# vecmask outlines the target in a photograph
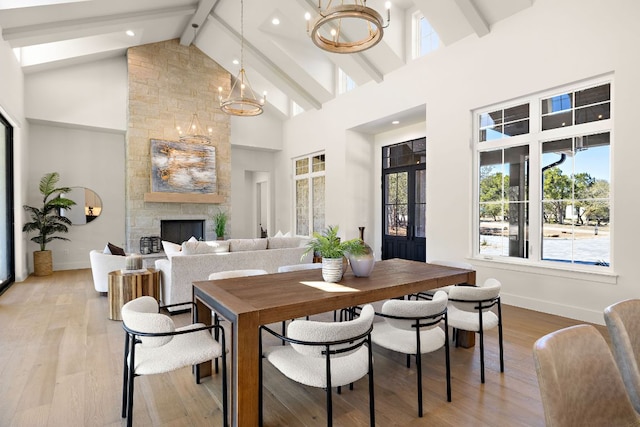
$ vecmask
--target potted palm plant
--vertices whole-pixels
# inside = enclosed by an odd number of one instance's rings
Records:
[[[327,282],[337,282],[341,280],[343,273],[343,259],[346,254],[352,254],[356,255],[364,253],[365,249],[360,239],[354,239],[342,242],[338,234],[338,226],[328,226],[322,234],[314,231],[313,238],[308,243],[305,255],[311,252],[322,257],[322,271],[323,279]]]
[[[219,208],[218,211],[213,217],[214,225],[214,229],[216,234],[217,240],[224,240],[224,236],[226,231],[226,226],[229,218],[227,212]]]
[[[31,220],[23,225],[22,231],[26,233],[37,232],[30,240],[38,244],[41,250],[33,252],[34,262],[34,274],[39,277],[52,274],[52,252],[46,249],[46,245],[53,240],[60,240],[69,241],[69,239],[55,234],[60,233],[68,233],[68,226],[73,223],[67,218],[60,215],[60,209],[69,209],[76,204],[73,200],[62,197],[62,193],[67,193],[72,190],[68,187],[56,187],[59,180],[59,175],[56,171],[44,175],[41,179],[39,185],[39,190],[43,197],[42,206],[36,207],[26,205],[22,207],[31,215]]]

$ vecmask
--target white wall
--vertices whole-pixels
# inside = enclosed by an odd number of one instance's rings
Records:
[[[14,207],[15,269],[16,281],[23,281],[27,276],[27,258],[25,249],[26,243],[25,237],[21,231],[24,218],[22,206],[26,197],[28,165],[27,161],[29,153],[28,140],[28,124],[25,119],[23,94],[24,86],[24,77],[19,64],[9,44],[0,38],[0,111],[13,127],[14,155],[14,171],[13,175],[14,185]]]
[[[69,67],[27,75],[25,82],[25,100],[26,116],[30,119],[101,129],[110,129],[124,132],[127,128],[127,66],[125,57],[117,57]]]
[[[89,252],[93,249],[103,249],[108,241],[123,248],[126,242],[125,233],[125,139],[122,133],[109,132],[39,124],[32,124],[30,135],[31,151],[39,154],[31,158],[29,166],[29,183],[27,204],[37,206],[41,203],[41,197],[37,185],[43,174],[50,172],[58,172],[60,176],[59,186],[84,187],[91,189],[100,196],[103,206],[100,216],[88,224],[72,226],[67,234],[59,235],[70,239],[70,242],[53,241],[46,247],[53,251],[54,270],[89,268]],[[39,250],[35,243],[29,242],[27,251]],[[32,257],[29,257],[29,270],[32,271]],[[74,206],[71,211],[84,209]]]
[[[381,84],[363,86],[324,105],[321,110],[304,113],[284,123],[284,151],[276,159],[276,185],[290,185],[290,158],[325,148],[327,155],[327,223],[339,224],[348,238],[353,236],[358,206],[371,205],[374,212],[380,209],[378,181],[370,188],[371,193],[353,198],[361,184],[359,179],[351,180],[351,165],[345,160],[354,158],[354,150],[365,150],[362,137],[355,148],[349,144],[355,139],[346,129],[426,103],[427,174],[427,258],[466,258],[471,256],[473,206],[472,189],[471,111],[477,108],[611,72],[615,78],[613,96],[615,124],[612,161],[614,193],[613,260],[618,280],[583,274],[568,274],[544,268],[528,269],[476,260],[479,282],[492,275],[503,282],[503,301],[521,306],[601,323],[603,307],[621,299],[640,296],[634,269],[637,234],[633,219],[639,203],[633,177],[640,151],[636,141],[636,100],[640,98],[640,56],[633,54],[637,49],[636,17],[640,14],[640,3],[628,0],[607,3],[594,0],[537,0],[531,7],[493,26],[490,34],[482,38],[471,36],[412,63],[386,77]],[[277,206],[277,218],[291,221],[291,203]],[[367,165],[357,164],[358,169],[379,168],[379,150],[375,150]],[[380,241],[378,221],[375,240]]]
[[[101,249],[109,242],[121,246],[125,246],[125,134],[127,127],[127,74],[125,57],[119,57],[53,70],[30,74],[25,77],[24,95],[26,116],[32,126],[29,141],[31,152],[26,173],[27,197],[25,204],[34,205],[39,202],[38,182],[44,173],[56,171],[61,175],[60,186],[79,186],[93,189],[102,199],[104,207],[101,216],[89,224],[72,227],[66,236],[71,242],[53,241],[47,248],[53,250],[54,270],[85,268],[90,267],[88,254],[91,249]],[[25,252],[29,267],[29,272],[33,270],[31,252],[38,247],[33,243],[28,241]]]

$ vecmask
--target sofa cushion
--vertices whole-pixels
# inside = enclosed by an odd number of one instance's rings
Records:
[[[206,243],[210,246],[214,248],[214,252],[217,253],[225,253],[230,251],[230,243],[227,239],[227,241],[223,240],[217,240],[215,241],[207,241]]]
[[[296,237],[272,237],[268,239],[268,244],[266,248],[271,249],[294,248],[300,246],[300,238]]]
[[[267,250],[268,239],[264,238],[260,238],[258,239],[229,239],[228,241],[230,245],[229,250],[231,252],[251,251],[258,250]]]

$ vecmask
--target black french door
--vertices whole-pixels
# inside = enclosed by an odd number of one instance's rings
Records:
[[[0,171],[4,172],[0,174],[0,294],[15,280],[15,271],[14,262],[15,258],[14,241],[13,188],[13,128],[5,118],[0,113]]]
[[[422,138],[386,147],[383,147],[383,169],[382,173],[383,187],[383,208],[382,259],[398,258],[421,261],[426,261],[426,241],[425,237],[426,213],[426,170],[425,166],[426,154],[426,139]]]

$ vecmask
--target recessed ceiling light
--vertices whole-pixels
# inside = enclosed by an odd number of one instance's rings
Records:
[[[399,121],[397,120],[395,120],[391,122],[393,123],[391,124],[395,125],[399,124]]]
[[[278,25],[280,24],[280,20],[276,17],[275,16],[272,20],[272,24],[277,26]]]
[[[131,30],[127,30],[126,32],[126,36],[127,35],[131,37],[135,36],[135,33]]]
[[[239,63],[240,62],[236,59],[235,59],[231,62],[235,65],[238,65]]]

